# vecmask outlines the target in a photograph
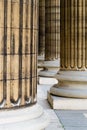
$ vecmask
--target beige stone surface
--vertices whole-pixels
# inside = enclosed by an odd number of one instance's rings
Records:
[[[86,12],[86,8],[87,6],[86,1],[80,0],[79,1],[73,0],[70,1],[66,0],[62,0],[64,1],[60,1],[60,40],[60,49],[61,47],[60,54],[60,70],[56,77],[59,81],[59,83],[53,87],[51,88],[50,92],[55,95],[64,97],[81,98],[86,98],[87,100],[87,74],[86,76],[87,70],[87,45],[86,40],[87,42],[86,35],[86,21],[87,21],[86,17],[87,13]]]
[[[60,54],[59,55],[60,50],[59,52],[60,48],[60,0],[46,0],[46,4],[45,2],[46,6],[46,31],[45,42],[46,40],[45,45],[45,60],[47,61],[51,61],[57,59],[58,59]]]
[[[37,99],[38,103],[42,106],[46,113],[48,113],[50,119],[50,123],[47,128],[44,129],[47,130],[64,130],[63,126],[60,121],[54,110],[52,109],[51,108],[47,100],[47,91],[50,90],[51,85],[48,85],[40,84],[39,86],[38,84],[37,91],[37,96],[38,98]],[[52,78],[51,81],[53,80]],[[47,83],[49,84],[49,82]],[[42,81],[42,78],[41,79]]]
[[[60,59],[52,61],[45,61],[40,65],[44,68],[43,69],[42,71],[39,71],[38,75],[44,77],[49,77],[54,78],[58,71],[59,71],[60,65]]]
[[[48,96],[48,101],[53,109],[60,110],[87,110],[87,99],[79,99],[73,98],[61,97],[53,95],[49,92],[48,93],[47,98]]]
[[[61,53],[61,69],[64,70],[78,70],[76,71],[84,70],[84,72],[87,68],[87,53],[86,40],[87,42],[86,33],[86,14],[87,16],[86,10],[87,6],[86,1],[82,0],[77,1],[75,0],[67,1],[69,0],[64,0],[60,2],[61,6],[60,11],[61,11],[60,18],[60,26],[61,24],[60,37]]]
[[[38,54],[39,56],[44,55],[45,51],[45,0],[39,0],[39,37],[38,50]]]
[[[0,108],[19,108],[19,106],[24,106],[29,105],[36,102],[36,98],[37,76],[37,52],[38,32],[38,9],[39,5],[38,0],[33,0],[33,5],[30,0],[24,1],[26,0],[21,1],[17,0],[15,1],[7,0],[5,1],[1,0],[0,3]]]

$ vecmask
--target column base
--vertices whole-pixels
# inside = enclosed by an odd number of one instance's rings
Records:
[[[71,98],[56,96],[53,95],[49,92],[48,91],[47,97],[48,101],[53,109],[60,110],[87,110],[87,99],[83,99]]]
[[[31,107],[24,108],[20,108],[17,110],[18,109],[14,110],[11,110],[5,111],[6,110],[0,111],[0,130],[44,130],[49,123],[49,120],[47,114],[43,112],[42,106],[41,108],[37,103],[36,105],[35,105]]]
[[[37,61],[38,59],[38,68],[42,68],[42,67],[44,60],[44,55],[40,55],[42,56],[38,56]]]
[[[39,80],[39,84],[47,85],[54,86],[52,85],[59,83],[57,82],[59,81],[54,78],[41,77],[40,76],[38,82]]]
[[[67,97],[76,98],[87,98],[87,72],[85,71],[60,71],[56,76],[56,77],[59,81],[59,83],[55,85],[50,89],[50,93],[57,96]]]
[[[60,61],[58,60],[54,60],[56,61],[45,61],[42,66],[44,69],[45,70],[41,70],[38,74],[40,76],[45,77],[49,77],[54,78],[54,77],[57,73],[59,69],[60,65]]]
[[[49,70],[51,69],[47,70],[42,70],[37,74],[42,77],[47,77],[54,78],[57,72],[58,72],[58,68],[54,70]]]

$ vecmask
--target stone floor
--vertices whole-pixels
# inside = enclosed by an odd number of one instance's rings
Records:
[[[47,81],[46,79],[45,82],[46,83],[48,84],[43,84],[38,85],[38,90],[37,88],[38,92],[38,95],[37,93],[38,98],[38,102],[44,109],[48,114],[50,118],[50,122],[49,126],[44,130],[64,130],[63,126],[60,122],[58,117],[55,111],[52,109],[51,108],[47,100],[47,92],[50,88],[55,81],[56,83],[55,79],[52,81],[48,82]],[[49,79],[47,80],[49,81]],[[42,80],[41,81],[42,83]]]
[[[48,79],[44,80],[45,81],[43,85],[43,78],[42,80],[41,78],[41,83],[42,84],[38,85],[38,92],[37,94],[38,98],[38,102],[44,109],[48,114],[50,118],[50,122],[49,126],[44,130],[87,130],[87,111],[81,111],[75,110],[77,111],[73,110],[75,111],[71,110],[55,110],[51,109],[51,108],[47,100],[47,92],[50,88],[52,85],[53,84],[57,82],[54,78],[53,80]]]

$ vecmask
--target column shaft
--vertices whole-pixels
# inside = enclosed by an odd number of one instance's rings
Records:
[[[38,51],[38,55],[44,55],[45,51],[45,0],[39,0],[39,40]]]
[[[16,2],[7,0],[5,1],[1,0],[0,3],[0,9],[1,7],[0,16],[0,64],[0,107],[1,109],[6,108],[12,108],[24,106],[31,105],[36,102],[36,91],[37,81],[36,83],[37,75],[37,65],[36,67],[37,59],[37,50],[38,30],[38,2],[37,0],[31,1],[33,0],[29,0],[23,1],[24,0],[14,1]]]
[[[47,1],[46,2],[46,36],[45,51],[45,59],[46,61],[58,59],[60,43],[60,0],[49,0]]]
[[[72,1],[66,0],[62,0],[61,3],[61,17],[60,15],[61,23],[61,29],[60,34],[61,42],[60,40],[61,52],[61,70],[86,70],[87,66],[86,64],[87,62],[87,54],[86,31],[86,5],[85,0],[70,0]]]

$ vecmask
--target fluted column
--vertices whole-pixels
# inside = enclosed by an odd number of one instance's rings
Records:
[[[59,50],[60,34],[60,2],[61,1],[57,0],[52,1],[54,0],[50,0],[46,1],[46,27],[45,25],[46,29],[46,42],[45,47],[46,45],[45,50],[45,60],[47,61],[51,61],[57,59],[58,59],[59,54]]]
[[[41,67],[42,62],[44,61],[45,49],[45,0],[39,0],[39,36],[38,49],[38,67]]]
[[[18,106],[32,105],[32,104],[36,102],[36,88],[37,84],[36,80],[37,74],[36,68],[37,69],[35,64],[37,63],[37,57],[36,59],[37,53],[36,47],[37,45],[38,32],[37,19],[38,15],[37,8],[38,6],[36,1],[34,2],[32,6],[32,1],[29,1],[24,3],[23,0],[21,1],[13,2],[9,1],[9,0],[5,2],[2,0],[0,3],[1,7],[0,16],[1,17],[0,24],[0,71],[0,94],[0,105],[1,107],[3,103],[3,108],[11,108]],[[36,22],[34,22],[34,17],[36,17]],[[33,11],[31,15],[30,11]],[[34,11],[36,11],[36,15],[35,13]],[[33,16],[33,17],[31,16],[32,14]]]
[[[60,34],[61,57],[61,67],[59,72],[57,76],[56,76],[59,81],[58,85],[55,85],[55,86],[51,88],[51,93],[60,96],[70,97],[79,98],[87,98],[87,45],[86,28],[87,22],[86,15],[87,1],[85,0],[61,0],[60,5],[60,9],[61,13],[60,20],[61,25]]]
[[[19,0],[15,1],[7,0],[6,1],[2,0],[0,2],[0,111],[0,121],[1,119],[0,126],[0,130],[7,129],[12,130],[27,130],[31,129],[40,130],[44,129],[47,124],[47,120],[43,118],[47,116],[44,116],[42,108],[38,105],[36,104],[37,100],[36,94],[37,90],[37,53],[38,33],[38,0]],[[44,124],[44,126],[40,124],[39,120],[41,121],[42,118],[42,124]],[[7,109],[7,111],[4,110]]]
[[[84,1],[80,0],[76,0],[76,1],[71,0],[70,3],[68,0],[66,1],[62,1],[61,4],[61,51],[61,70],[72,70],[85,71],[87,67],[86,64],[87,60],[86,45],[86,5],[85,0]]]
[[[45,17],[46,21],[45,19],[46,23],[45,26],[46,30],[45,33],[46,31],[45,42],[45,61],[43,65],[44,66],[46,70],[51,70],[47,72],[47,74],[46,73],[45,75],[46,71],[41,74],[45,76],[48,75],[48,76],[50,75],[51,77],[51,75],[54,76],[57,72],[59,65],[58,67],[59,63],[59,59],[57,59],[61,56],[59,56],[60,46],[60,0],[46,0],[45,4],[46,6],[46,19]],[[50,74],[49,73],[50,71]]]
[[[44,55],[45,51],[45,0],[39,0],[39,42],[38,51],[38,55]]]

